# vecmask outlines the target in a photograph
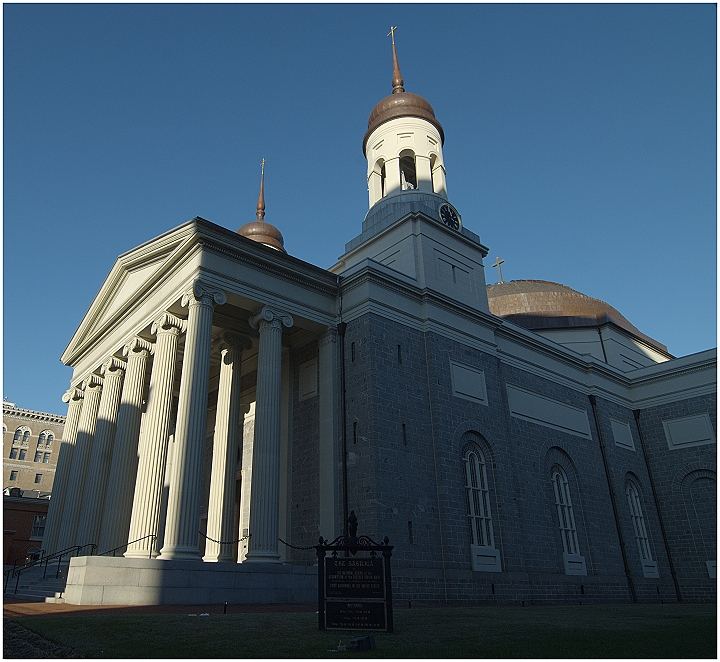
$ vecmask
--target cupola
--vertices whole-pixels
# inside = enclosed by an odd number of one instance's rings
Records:
[[[265,211],[264,188],[264,169],[265,159],[263,159],[261,165],[261,176],[260,189],[256,211],[256,220],[244,225],[237,231],[240,235],[279,251],[285,253],[284,242],[281,232],[274,226],[264,221]]]
[[[368,128],[363,140],[363,150],[368,163],[367,175],[370,207],[383,198],[411,190],[437,194],[447,199],[445,169],[442,154],[444,132],[429,102],[419,95],[405,91],[403,78],[400,71],[394,37],[396,27],[392,27],[389,34],[392,40],[393,73],[391,94],[383,99],[373,108],[368,120]]]

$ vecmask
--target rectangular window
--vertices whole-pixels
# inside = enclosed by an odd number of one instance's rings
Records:
[[[18,455],[18,449],[16,448],[12,448],[10,452],[9,458],[12,459],[17,459]]]
[[[31,538],[42,538],[44,534],[45,525],[46,521],[46,516],[42,515],[35,515],[33,521],[32,529],[31,534]]]
[[[9,480],[12,481],[16,481],[17,479],[18,471],[14,470],[10,472],[10,475]]]
[[[45,453],[43,457],[43,463],[49,463],[49,458],[50,460],[51,453]]]
[[[26,451],[25,449],[21,449],[19,455],[19,460],[25,460],[26,455]]]
[[[36,451],[35,456],[33,461],[36,462],[40,462],[42,461],[43,453],[39,451]]]
[[[39,473],[35,475],[35,478],[34,483],[36,484],[41,484],[42,474]]]

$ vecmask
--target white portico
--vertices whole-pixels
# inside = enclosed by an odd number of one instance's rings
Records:
[[[335,333],[336,280],[333,274],[286,255],[285,251],[196,218],[120,257],[61,359],[75,369],[69,394],[74,424],[66,427],[58,485],[48,529],[46,548],[50,553],[75,545],[95,544],[99,553],[131,543],[108,563],[121,571],[130,558],[140,562],[183,561],[247,561],[279,564],[287,555],[277,538],[290,539],[288,509],[291,496],[287,415],[291,384],[287,377],[288,361],[297,347],[316,347],[320,402],[337,397],[337,351],[318,351],[319,340]],[[322,501],[338,514],[337,452],[330,455]],[[252,409],[255,418],[251,433],[252,467],[242,467],[244,415]],[[337,443],[337,420],[319,426],[322,443],[331,450]],[[338,532],[343,524],[331,515],[326,536]],[[85,572],[106,559],[89,559]],[[244,528],[247,547],[236,546]],[[242,492],[250,502],[238,503]],[[266,233],[275,230],[263,221]],[[250,484],[239,485],[243,475]]]

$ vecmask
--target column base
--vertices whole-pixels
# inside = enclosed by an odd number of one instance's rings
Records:
[[[281,564],[282,562],[279,553],[275,552],[261,552],[249,552],[243,561],[243,563],[274,563]]]
[[[234,557],[227,555],[206,555],[201,558],[205,562],[223,562],[236,563]]]
[[[202,560],[198,548],[177,548],[173,549],[162,549],[159,556],[157,558],[160,560],[171,560],[175,559],[184,560]]]

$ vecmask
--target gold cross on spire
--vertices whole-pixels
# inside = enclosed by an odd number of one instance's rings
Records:
[[[497,267],[499,274],[499,283],[504,283],[502,275],[501,266],[501,264],[505,262],[504,258],[502,260],[498,257],[496,257],[496,262],[492,265],[493,267]]]
[[[387,36],[391,36],[392,42],[393,46],[394,44],[394,31],[397,30],[397,26],[391,26],[390,31]]]

